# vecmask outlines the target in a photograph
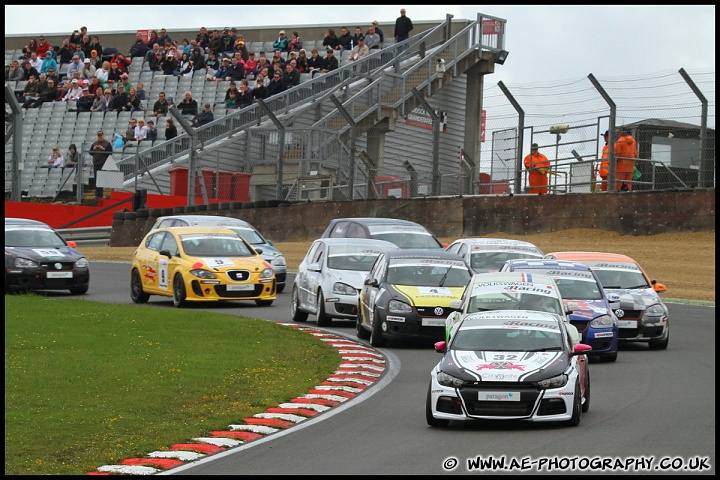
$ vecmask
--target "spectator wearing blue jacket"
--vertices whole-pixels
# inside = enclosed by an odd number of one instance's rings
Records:
[[[273,49],[277,51],[285,52],[289,52],[289,40],[286,36],[284,30],[280,30],[278,39],[273,43]]]
[[[54,59],[51,51],[47,51],[45,55],[45,59],[43,60],[41,68],[40,73],[47,73],[48,69],[52,68],[56,72],[58,69],[57,61]]]

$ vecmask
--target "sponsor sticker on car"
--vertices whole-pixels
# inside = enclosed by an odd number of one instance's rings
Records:
[[[47,278],[72,278],[73,276],[73,272],[53,272],[49,271],[48,273],[47,271]]]
[[[433,326],[444,327],[445,325],[445,319],[443,318],[422,318],[422,326]]]
[[[236,285],[232,284],[230,284],[226,286],[226,290],[229,291],[249,291],[254,289],[254,285],[252,284],[240,284]]]
[[[620,320],[619,323],[619,328],[637,328],[637,321],[635,320]]]
[[[521,397],[520,392],[478,392],[478,401],[520,401]]]

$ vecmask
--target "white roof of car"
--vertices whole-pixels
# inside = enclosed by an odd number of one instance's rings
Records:
[[[205,226],[221,226],[225,225],[240,226],[250,226],[250,224],[243,220],[232,217],[211,215],[171,215],[169,216],[165,216],[158,218],[158,222],[168,219],[177,219],[186,221],[192,225]]]
[[[460,242],[465,243],[473,250],[475,249],[482,250],[490,249],[515,250],[519,250],[525,252],[539,252],[542,256],[542,251],[535,245],[527,241],[499,238],[461,238],[452,243]]]

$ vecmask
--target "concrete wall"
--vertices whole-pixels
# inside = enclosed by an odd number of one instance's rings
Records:
[[[603,231],[613,231],[627,235],[649,235],[679,231],[715,231],[715,189],[679,191],[550,195],[488,195],[464,197],[413,199],[389,199],[360,201],[285,204],[257,209],[253,204],[224,203],[213,205],[143,210],[115,214],[110,246],[137,246],[160,215],[188,213],[230,216],[247,220],[272,241],[309,241],[319,237],[331,219],[339,217],[388,217],[412,220],[424,225],[439,237],[465,237],[489,235],[500,232],[517,235],[548,232],[579,228],[593,228]]]

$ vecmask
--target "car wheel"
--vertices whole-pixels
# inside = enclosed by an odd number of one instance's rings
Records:
[[[133,302],[139,304],[146,303],[148,300],[150,295],[145,293],[142,287],[142,283],[140,275],[138,270],[134,269],[131,274],[131,298]]]
[[[304,312],[300,311],[299,305],[299,301],[297,289],[294,285],[292,292],[291,299],[291,317],[294,322],[304,322],[308,319],[308,314]]]
[[[359,317],[356,322],[356,329],[357,337],[362,340],[369,340],[370,338],[370,332],[364,328],[360,319]]]
[[[583,397],[582,408],[582,412],[588,412],[590,407],[590,396],[591,392],[590,385],[590,372],[588,371],[586,372],[585,387],[585,391]]]
[[[573,409],[572,416],[568,423],[573,426],[577,426],[580,424],[582,415],[582,404],[581,393],[579,383],[576,383],[575,391],[573,399]]]
[[[181,275],[177,274],[174,278],[173,283],[173,302],[175,307],[180,308],[184,308],[186,305],[186,294],[184,282]]]
[[[652,350],[662,350],[667,349],[669,342],[669,330],[668,330],[666,338],[662,340],[650,340],[649,344],[649,348]]]
[[[318,292],[317,299],[317,307],[316,312],[317,322],[317,326],[322,327],[328,327],[331,323],[331,318],[326,315],[324,304],[324,297],[322,292]]]
[[[270,306],[272,305],[274,301],[272,300],[255,300],[256,305],[261,306]]]
[[[382,336],[381,323],[379,315],[375,311],[374,320],[371,328],[370,337],[369,341],[372,346],[377,347],[383,347],[387,344],[387,340]]]
[[[599,356],[602,361],[611,363],[616,361],[618,356],[618,352],[617,351],[610,353]]]
[[[87,293],[87,292],[89,289],[88,285],[83,287],[75,288],[70,289],[70,293],[74,295],[81,295]]]
[[[449,420],[435,418],[432,413],[432,409],[431,402],[432,404],[431,389],[429,385],[426,398],[426,420],[429,426],[434,427],[447,427],[449,424]]]
[[[278,284],[276,289],[277,293],[281,293],[283,292],[285,288],[285,284],[284,283],[282,284]]]

